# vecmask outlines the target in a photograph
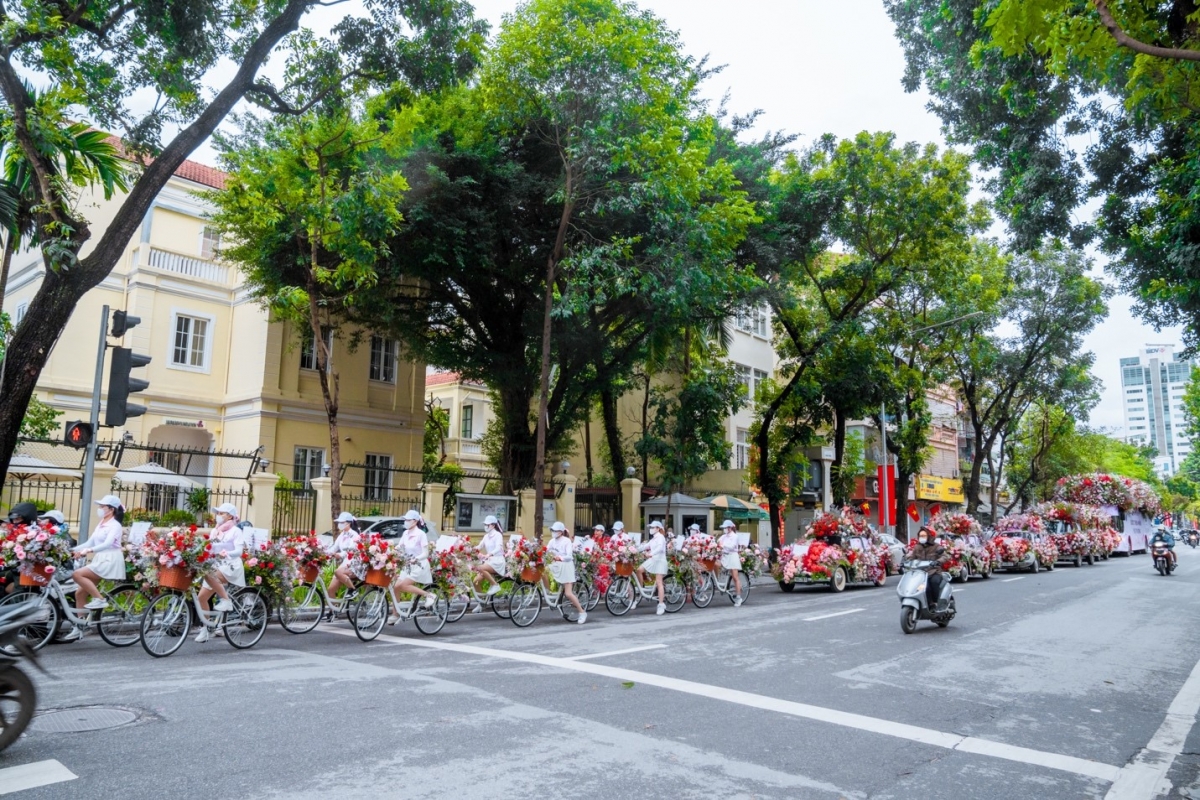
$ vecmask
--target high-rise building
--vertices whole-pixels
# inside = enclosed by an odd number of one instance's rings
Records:
[[[1195,362],[1180,358],[1173,345],[1148,345],[1135,357],[1121,358],[1122,396],[1127,442],[1138,445],[1149,445],[1157,450],[1155,465],[1159,475],[1172,476],[1191,450],[1192,444],[1185,428],[1183,396]]]

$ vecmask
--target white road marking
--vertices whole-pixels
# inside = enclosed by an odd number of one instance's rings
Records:
[[[1137,754],[1131,762],[1122,769],[1106,796],[1106,800],[1146,800],[1168,792],[1170,787],[1166,785],[1166,776],[1176,758],[1182,751],[1186,740],[1200,712],[1200,662],[1198,662],[1171,704],[1163,723],[1145,748]]]
[[[807,622],[822,620],[860,612],[867,609],[862,608],[856,608],[848,610],[821,615],[803,618],[802,621]]]
[[[645,672],[538,654],[419,639],[383,634],[375,640],[386,640],[402,645],[522,662],[598,675],[636,684],[643,684],[773,712],[799,717],[944,748],[1045,767],[1110,782],[1121,773],[1121,768],[1096,761],[1010,745],[1004,743],[935,730],[808,704],[789,701],[743,691]],[[337,635],[355,637],[355,632],[349,629],[322,625],[320,630]]]
[[[22,791],[56,783],[77,779],[78,777],[57,760],[52,759],[6,768],[0,770],[0,795]]]
[[[1000,582],[1011,582],[1021,580],[1023,579],[1023,576],[1018,576],[1020,577],[1016,577],[1007,579],[1004,579]]]
[[[630,653],[666,648],[666,644],[654,644],[645,646],[636,647],[619,650],[588,654],[567,657],[565,660],[569,660],[574,661],[606,657]]]

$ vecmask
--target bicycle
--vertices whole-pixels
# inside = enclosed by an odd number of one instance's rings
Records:
[[[529,627],[539,616],[543,601],[550,608],[558,609],[564,619],[570,622],[578,622],[579,615],[574,606],[565,595],[565,588],[560,586],[557,592],[552,593],[541,580],[531,583],[523,581],[516,584],[513,590],[511,602],[511,618],[514,624],[521,628]],[[582,598],[577,596],[586,613],[587,608]]]
[[[650,600],[657,603],[657,589],[654,583],[644,587],[636,572],[628,576],[617,575],[612,581],[604,597],[607,610],[615,616],[622,616],[635,608],[641,600]],[[669,613],[674,613],[680,610],[686,602],[687,595],[685,586],[673,574],[663,575],[664,600],[665,610]]]
[[[363,584],[358,582],[340,597],[330,597],[323,575],[319,574],[313,582],[297,582],[293,587],[290,603],[285,603],[278,611],[278,616],[281,627],[293,634],[302,634],[312,631],[323,621],[331,621],[345,614],[353,621],[351,616]]]
[[[733,604],[740,595],[743,604],[747,600],[750,593],[751,585],[744,571],[741,575],[741,593],[737,592],[733,582],[733,576],[731,572],[719,568],[716,573],[701,569],[698,583],[692,595],[692,603],[699,608],[706,608],[711,602],[716,593],[724,594]]]
[[[51,579],[45,587],[22,587],[0,601],[0,608],[26,602],[34,602],[44,613],[40,614],[35,622],[23,626],[17,635],[34,650],[41,649],[59,634],[60,623],[64,623],[74,630],[87,631],[95,628],[106,643],[114,647],[126,647],[138,642],[141,616],[150,600],[135,584],[122,582],[109,589],[98,586],[109,606],[102,610],[87,609],[76,610],[69,598],[79,588],[69,578],[65,580]]]
[[[220,632],[235,649],[248,649],[258,643],[264,635],[269,617],[268,606],[260,591],[253,587],[242,587],[231,593],[233,611],[206,611],[201,606],[197,589],[194,585],[185,593],[175,589],[165,588],[149,605],[141,619],[140,638],[143,649],[150,655],[157,658],[169,656],[179,649],[191,630],[194,616],[198,623],[205,626],[211,634]]]
[[[485,608],[490,608],[496,616],[502,619],[509,619],[511,615],[511,598],[513,583],[511,577],[501,576],[493,582],[501,588],[499,592],[488,594],[479,592],[471,578],[455,583],[457,590],[448,600],[447,621],[452,623],[461,620],[470,608],[476,607],[481,611]]]
[[[440,631],[447,621],[449,602],[444,596],[434,592],[435,602],[432,607],[425,607],[422,596],[413,594],[404,608],[396,596],[394,584],[386,587],[371,585],[361,593],[358,601],[351,613],[356,636],[365,642],[372,641],[378,636],[388,621],[389,609],[394,611],[399,617],[392,624],[397,624],[411,619],[422,634],[433,635]]]

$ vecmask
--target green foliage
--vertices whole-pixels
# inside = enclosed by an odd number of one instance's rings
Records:
[[[842,459],[838,469],[831,479],[833,484],[831,487],[835,504],[840,505],[845,505],[853,493],[857,479],[867,474],[869,469],[865,455],[865,444],[863,435],[856,431],[847,435],[845,442]]]
[[[208,489],[203,487],[198,487],[188,492],[185,498],[184,503],[185,508],[194,515],[200,515],[207,514],[210,509],[210,494]]]
[[[126,522],[148,522],[155,523],[157,519],[156,515],[144,507],[128,508],[125,515]]]
[[[22,421],[20,431],[20,436],[25,438],[47,440],[55,437],[59,428],[58,418],[64,413],[39,400],[36,396],[31,398]]]
[[[19,500],[18,503],[31,503],[35,506],[38,513],[41,513],[55,509],[55,504],[47,500],[34,498],[25,499]]]
[[[426,409],[427,413],[424,425],[423,450],[423,465],[426,470],[442,464],[445,458],[445,440],[449,434],[450,419],[448,410],[432,404],[427,404]]]
[[[156,517],[155,524],[162,527],[173,527],[177,526],[184,527],[195,523],[196,521],[194,513],[186,509],[172,509]]]
[[[303,482],[291,480],[282,473],[277,473],[277,479],[275,487],[276,491],[291,491],[305,489]]]

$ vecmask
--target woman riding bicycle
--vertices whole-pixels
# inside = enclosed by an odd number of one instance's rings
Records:
[[[342,556],[341,562],[335,569],[333,578],[328,586],[328,597],[332,598],[336,597],[338,589],[343,586],[349,594],[355,585],[354,563],[352,556],[360,539],[360,535],[355,529],[356,518],[350,512],[342,511],[336,519],[338,534],[326,554],[333,557]]]
[[[483,556],[483,562],[472,567],[479,577],[476,582],[476,590],[482,592],[480,582],[487,579],[491,584],[487,592],[489,596],[498,593],[500,589],[499,579],[507,575],[503,535],[498,519],[492,515],[488,515],[484,521],[484,528],[485,532],[480,542],[479,549]]]
[[[587,615],[572,588],[576,578],[575,573],[573,543],[563,522],[555,522],[551,527],[552,538],[547,547],[550,556],[554,559],[549,567],[550,574],[561,587],[564,595],[579,612],[578,624],[583,624],[586,620]]]
[[[666,610],[663,577],[668,573],[669,569],[666,553],[666,540],[662,523],[656,520],[650,523],[649,529],[652,537],[641,549],[648,553],[649,557],[638,570],[640,578],[644,581],[645,572],[654,575],[658,601],[656,615],[663,615]]]
[[[199,593],[200,608],[207,610],[214,592],[220,598],[214,608],[219,612],[232,611],[233,605],[225,586],[230,584],[240,587],[246,587],[242,557],[243,543],[237,523],[239,515],[236,507],[227,502],[213,510],[217,525],[209,534],[209,539],[213,546],[214,555],[218,558],[217,569],[209,572],[204,578],[206,585]],[[210,633],[208,625],[202,625],[195,642],[202,643],[209,641]]]
[[[109,604],[97,587],[99,580],[124,580],[126,576],[125,560],[121,545],[122,541],[122,528],[121,521],[124,515],[123,507],[118,498],[109,494],[96,502],[99,523],[89,538],[73,549],[78,557],[92,556],[89,564],[74,571],[71,576],[79,588],[74,595],[77,610],[102,610]]]
[[[718,544],[721,549],[721,555],[720,564],[732,577],[736,593],[734,607],[742,605],[741,580],[740,572],[741,564],[737,527],[733,520],[726,520],[720,525],[724,533],[718,540]]]
[[[432,608],[436,602],[436,596],[421,588],[433,582],[432,574],[428,557],[429,545],[427,534],[418,526],[422,519],[420,514],[414,510],[409,510],[403,517],[406,530],[399,542],[407,563],[398,576],[394,586],[397,592],[418,595],[424,597],[423,605],[427,608]]]

